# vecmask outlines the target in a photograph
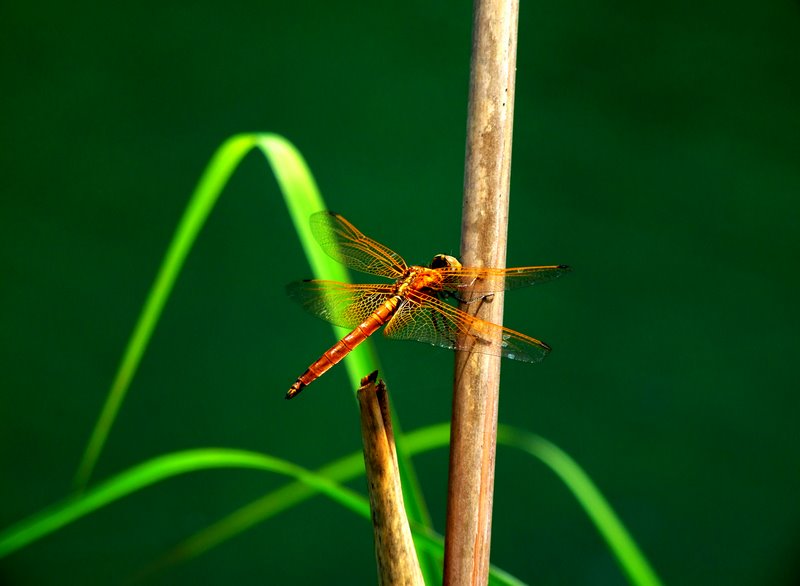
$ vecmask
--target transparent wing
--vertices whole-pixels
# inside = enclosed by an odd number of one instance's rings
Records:
[[[346,328],[354,328],[360,324],[392,295],[392,285],[369,285],[347,284],[334,281],[314,280],[292,282],[286,287],[288,295],[302,306],[308,312],[317,317],[335,325]]]
[[[323,250],[332,258],[354,270],[397,280],[405,272],[407,265],[401,257],[390,249],[366,236],[340,215],[327,211],[321,211],[311,215],[310,222],[312,233]]]
[[[421,292],[412,292],[386,326],[383,333],[388,337],[395,339],[415,340],[446,348],[472,351],[484,354],[494,355],[525,362],[540,362],[551,349],[545,343],[520,333],[474,317],[434,297]]]
[[[503,269],[493,268],[472,268],[468,267],[454,268],[445,267],[437,270],[444,276],[443,283],[443,289],[453,292],[460,298],[464,297],[463,293],[469,291],[468,298],[473,298],[496,292],[547,282],[557,278],[571,270],[567,265],[553,265],[551,266],[542,266],[520,267]]]

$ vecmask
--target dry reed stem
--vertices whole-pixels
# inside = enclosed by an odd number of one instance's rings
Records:
[[[375,382],[377,375],[376,371],[363,379],[357,395],[361,411],[361,425],[366,469],[375,540],[375,547],[379,584],[394,585],[424,586],[423,580],[405,511],[389,408],[388,395],[383,381]]]
[[[461,246],[462,262],[465,266],[505,267],[516,57],[518,0],[474,0],[474,11]],[[500,364],[500,357],[458,352],[456,359],[452,423],[444,575],[444,583],[457,586],[486,584],[488,580]],[[494,323],[502,323],[503,295],[499,294],[486,302],[467,305],[462,309]]]

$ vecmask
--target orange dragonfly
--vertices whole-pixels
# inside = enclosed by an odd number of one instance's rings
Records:
[[[322,280],[308,280],[292,283],[287,288],[288,294],[308,312],[335,325],[353,330],[328,350],[299,377],[286,394],[286,399],[292,399],[308,385],[326,372],[383,325],[385,336],[393,339],[414,340],[450,349],[473,351],[526,362],[539,362],[551,349],[539,340],[472,316],[444,301],[449,298],[462,302],[477,301],[497,292],[549,281],[570,270],[564,265],[521,267],[504,269],[463,267],[455,257],[441,254],[435,255],[429,266],[408,266],[402,257],[385,246],[364,235],[342,216],[326,211],[312,214],[310,221],[312,233],[323,250],[335,260],[354,270],[391,279],[394,284],[351,284]]]

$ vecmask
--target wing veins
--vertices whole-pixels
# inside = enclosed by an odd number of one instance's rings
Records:
[[[394,293],[393,285],[365,285],[341,283],[336,281],[314,280],[292,282],[286,287],[288,295],[309,313],[325,321],[341,327],[353,329],[362,323],[383,303]]]
[[[312,215],[310,222],[312,233],[320,246],[330,257],[354,270],[394,279],[399,278],[408,267],[402,257],[389,248],[366,236],[348,221],[341,216],[332,212],[323,211]]]
[[[389,338],[416,340],[451,349],[463,350],[499,356],[526,362],[539,362],[550,350],[549,346],[539,340],[504,327],[472,316],[434,297],[422,292],[412,292],[384,329],[384,334]],[[442,326],[437,325],[436,320],[441,320]]]

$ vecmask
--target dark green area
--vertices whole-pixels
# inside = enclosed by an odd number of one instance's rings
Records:
[[[797,343],[800,234],[800,6],[795,2],[649,5],[631,2],[523,4],[521,11],[508,264],[568,263],[576,269],[567,279],[508,295],[506,323],[556,348],[541,366],[505,362],[500,419],[552,439],[583,465],[606,495],[667,584],[791,584],[800,580],[800,532]],[[330,206],[413,262],[458,250],[470,28],[468,5],[411,1],[389,10],[361,4],[138,5],[21,3],[0,7],[0,527],[5,527],[67,495],[70,483],[139,309],[190,192],[213,150],[232,133],[258,130],[280,132],[302,150]],[[223,446],[263,451],[312,469],[359,447],[357,412],[342,368],[332,371],[292,403],[282,400],[287,387],[331,342],[329,327],[300,312],[283,294],[285,282],[310,276],[273,178],[255,154],[239,169],[187,263],[96,470],[99,479],[166,451],[203,446]],[[217,471],[181,478],[128,498],[0,562],[0,584],[120,584],[177,542],[284,481],[251,471]],[[621,573],[578,505],[546,468],[514,451],[498,453],[492,557],[495,564],[534,584],[622,584]],[[149,583],[373,583],[375,574],[370,525],[325,500],[316,499]],[[448,418],[452,357],[443,349],[378,340],[378,350],[405,430]],[[418,471],[438,529],[443,529],[447,455],[439,452],[418,458]]]

